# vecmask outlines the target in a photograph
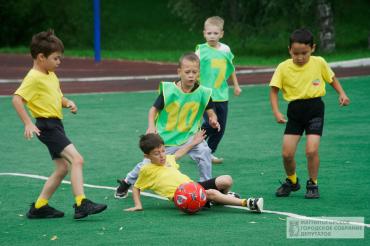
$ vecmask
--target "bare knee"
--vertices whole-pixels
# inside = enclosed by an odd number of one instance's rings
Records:
[[[77,165],[82,166],[84,162],[84,160],[82,156],[80,155],[75,155],[77,156],[73,157],[72,162],[71,164],[73,165]]]
[[[310,159],[310,158],[314,158],[318,156],[318,150],[316,149],[309,149],[307,150],[306,151],[306,157]]]
[[[294,159],[294,154],[290,152],[284,152],[282,153],[282,157],[284,161],[285,162],[292,162]]]
[[[233,183],[233,180],[231,176],[229,175],[223,175],[216,178],[216,187],[220,190],[224,190],[228,191],[231,187]]]

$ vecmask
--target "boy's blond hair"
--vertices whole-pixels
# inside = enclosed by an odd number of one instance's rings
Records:
[[[224,26],[224,21],[221,17],[217,16],[213,16],[208,18],[207,18],[204,24],[204,28],[205,28],[210,25],[219,27],[222,31]]]

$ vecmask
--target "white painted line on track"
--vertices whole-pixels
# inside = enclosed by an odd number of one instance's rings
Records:
[[[308,220],[318,221],[333,222],[340,223],[341,221],[336,220],[332,220],[324,218],[310,217],[303,215],[296,214],[288,212],[284,212],[268,210],[263,210],[263,213],[268,213],[272,214],[281,215],[294,218]],[[30,178],[35,179],[46,180],[49,178],[45,176],[43,176],[30,174],[18,173],[0,173],[0,176],[14,176]],[[117,187],[105,186],[88,184],[84,184],[85,187],[100,189],[115,190],[116,188]],[[145,192],[141,192],[142,195],[162,200],[168,200],[168,199],[151,193]],[[370,224],[361,223],[357,222],[345,222],[348,223],[348,224],[370,228]],[[224,207],[226,207],[243,210],[250,210],[244,207],[232,206],[227,205]],[[62,183],[65,184],[72,184],[70,183],[72,182],[63,180]],[[128,191],[131,192],[131,190]]]

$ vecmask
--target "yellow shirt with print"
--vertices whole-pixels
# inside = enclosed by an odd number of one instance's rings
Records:
[[[26,104],[34,118],[56,118],[63,119],[62,110],[62,99],[63,95],[60,88],[60,84],[58,79],[54,72],[49,72],[47,75],[34,69],[31,69],[26,76],[19,87],[14,94],[21,96],[26,102]]]
[[[283,96],[286,101],[291,101],[301,99],[309,99],[324,96],[326,92],[325,87],[325,82],[332,83],[332,80],[335,75],[325,60],[321,57],[311,56],[309,60],[305,65],[301,66],[294,64],[292,59],[289,59],[279,64],[271,80],[270,85],[278,88],[282,90]]]
[[[159,165],[151,163],[144,165],[141,169],[137,180],[134,186],[141,190],[151,190],[157,194],[172,200],[174,193],[179,185],[185,183],[193,181],[189,177],[183,174],[178,170],[179,166],[176,162],[175,155],[166,155],[166,165]]]

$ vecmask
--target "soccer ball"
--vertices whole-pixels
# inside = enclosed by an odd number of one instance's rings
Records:
[[[173,199],[175,204],[178,208],[184,212],[189,214],[193,214],[197,212],[205,205],[207,201],[205,189],[199,184],[195,182],[191,182],[189,183],[185,183],[180,185],[175,192],[174,197]]]

